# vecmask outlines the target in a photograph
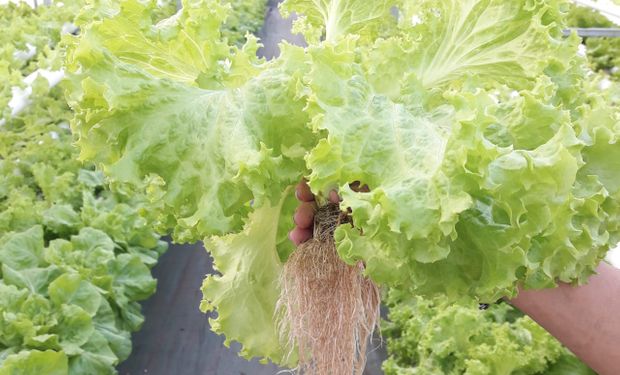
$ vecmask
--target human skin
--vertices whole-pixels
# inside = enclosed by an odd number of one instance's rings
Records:
[[[602,262],[597,270],[597,274],[592,276],[585,286],[573,286],[561,283],[557,288],[538,290],[521,290],[518,296],[509,302],[533,319],[600,375],[620,375],[620,271]],[[313,217],[317,206],[313,195],[307,184],[303,180],[296,188],[296,195],[300,203],[293,218],[296,227],[289,233],[289,237],[296,246],[312,238]],[[338,192],[331,191],[328,198],[331,203],[339,203]]]
[[[519,309],[538,323],[583,361],[600,375],[620,375],[620,270],[602,262],[597,269],[597,274],[590,277],[587,284],[582,286],[573,286],[566,284],[560,284],[557,288],[537,290],[521,290],[518,296],[510,302]]]

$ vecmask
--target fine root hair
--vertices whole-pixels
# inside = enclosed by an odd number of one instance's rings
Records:
[[[281,294],[276,307],[276,316],[281,338],[290,350],[289,356],[296,351],[298,359],[297,373],[308,375],[352,375],[362,374],[366,361],[366,351],[369,340],[379,322],[380,292],[375,283],[363,275],[364,265],[361,261],[354,265],[350,265],[341,260],[336,251],[333,235],[335,228],[347,218],[334,203],[319,208],[315,216],[314,238],[300,245],[287,261],[280,279]]]

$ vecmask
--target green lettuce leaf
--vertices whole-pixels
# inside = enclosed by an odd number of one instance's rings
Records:
[[[117,357],[119,362],[123,361],[129,357],[132,345],[130,333],[125,328],[118,325],[117,322],[117,314],[112,308],[107,300],[103,299],[96,314],[93,318],[93,322],[95,329],[105,337],[111,350]]]
[[[220,274],[207,276],[202,285],[203,299],[200,307],[203,312],[217,311],[217,317],[210,319],[211,328],[218,333],[225,334],[226,338],[225,344],[229,345],[233,339],[242,343],[241,355],[248,358],[261,357],[278,363],[294,365],[294,358],[289,358],[288,350],[278,334],[275,312],[275,307],[279,294],[278,281],[282,266],[277,249],[283,243],[289,242],[287,238],[283,238],[272,222],[289,221],[292,210],[283,211],[292,191],[290,187],[275,206],[266,205],[257,209],[251,214],[245,227],[242,232],[221,237],[214,237],[205,241],[205,246],[210,252],[214,260],[214,268]]]
[[[490,374],[519,375],[550,374],[564,371],[568,374],[593,374],[592,370],[580,362],[554,338],[532,320],[507,304],[495,304],[490,306],[488,310],[480,311],[475,300],[464,299],[454,304],[444,297],[429,299],[408,295],[396,290],[390,290],[387,300],[390,308],[389,319],[383,327],[383,333],[387,339],[388,358],[382,365],[386,375],[401,375],[418,373],[467,374],[475,375]]]
[[[79,229],[81,222],[80,218],[78,214],[71,205],[65,204],[56,204],[43,212],[43,222],[45,226],[59,235],[66,236],[75,233],[77,229]]]
[[[88,313],[91,317],[95,315],[101,306],[103,299],[96,287],[76,274],[64,274],[50,283],[48,288],[50,299],[53,303],[59,306],[66,304],[74,305],[78,306]]]
[[[0,262],[16,270],[20,270],[28,268],[32,268],[43,265],[43,230],[41,226],[35,226],[26,231],[19,233],[14,233],[5,235],[0,242]]]
[[[72,114],[61,88],[50,83],[44,76],[48,73],[59,77],[63,72],[64,47],[58,45],[62,34],[76,31],[71,22],[85,4],[79,0],[59,6],[40,6],[35,9],[24,3],[0,5],[0,76],[4,84],[0,89],[0,302],[0,374],[92,374],[115,373],[114,366],[128,357],[131,348],[130,331],[137,329],[143,318],[138,304],[133,298],[144,298],[155,290],[149,270],[166,247],[151,227],[151,217],[144,211],[145,195],[134,192],[110,192],[105,185],[103,173],[94,171],[93,164],[78,162],[69,125]],[[9,104],[13,88],[32,92],[20,113],[13,113]],[[176,1],[163,0],[153,11],[154,18],[161,18],[165,8],[174,11]],[[91,2],[104,9],[110,2]],[[120,303],[128,306],[128,312],[120,313]],[[118,274],[111,275],[109,269],[114,268]],[[89,19],[100,15],[93,11]],[[128,287],[118,286],[125,281]],[[32,83],[25,82],[36,76]]]
[[[67,357],[63,352],[45,351],[23,351],[16,354],[10,355],[0,363],[0,374],[5,375],[29,375],[34,374],[65,375],[69,374]]]
[[[354,0],[323,0],[319,1],[305,0],[286,0],[279,6],[284,17],[288,17],[293,12],[302,14],[296,26],[305,36],[310,41],[315,43],[322,37],[329,42],[334,42],[350,34],[355,34],[361,36],[376,37],[384,24],[393,22],[394,18],[391,13],[391,7],[395,3],[387,0],[374,1]]]
[[[158,214],[162,229],[174,228],[175,236],[181,240],[196,240],[207,234],[221,234],[241,229],[244,215],[250,211],[249,203],[253,198],[259,206],[264,199],[276,199],[284,188],[300,178],[303,167],[302,154],[297,150],[312,139],[299,125],[305,119],[300,102],[294,98],[294,79],[285,73],[298,66],[281,66],[258,75],[241,88],[236,88],[240,77],[257,74],[257,69],[263,65],[250,64],[256,51],[255,41],[249,41],[242,51],[234,47],[217,47],[220,36],[217,27],[225,15],[204,11],[214,4],[200,2],[189,6],[188,15],[154,26],[139,26],[149,19],[143,5],[129,0],[118,15],[85,28],[81,43],[70,48],[68,64],[72,69],[80,68],[83,73],[73,78],[76,84],[70,98],[76,117],[73,125],[79,137],[81,158],[101,163],[115,184],[142,186],[148,191]],[[199,61],[193,64],[191,57],[180,59],[184,64],[192,65],[193,71],[173,62],[178,58],[166,45],[192,44],[187,38],[201,40],[204,47],[193,47],[187,51],[209,51],[209,56],[195,56]],[[109,33],[117,34],[116,24],[126,24],[137,37],[110,40]],[[164,57],[137,47],[138,42],[159,46],[156,53],[167,53]],[[200,28],[195,28],[194,12],[198,20],[207,19]],[[94,116],[90,104],[96,105],[98,115]]]
[[[69,355],[75,355],[84,353],[81,347],[88,341],[95,331],[91,318],[87,312],[78,306],[74,305],[60,305],[60,314],[58,324],[54,329],[53,333],[57,333],[61,337],[60,344],[64,352]]]
[[[69,360],[69,371],[73,374],[91,374],[112,375],[118,373],[113,367],[118,363],[118,359],[109,346],[105,336],[98,332],[95,332],[83,346],[84,351],[81,355],[74,357]]]
[[[425,87],[436,87],[467,77],[472,77],[502,82],[517,90],[528,86],[547,66],[549,59],[568,60],[575,58],[577,38],[573,38],[573,48],[567,48],[562,39],[562,24],[559,6],[564,1],[530,2],[509,2],[498,0],[445,0],[435,1],[423,1],[407,2],[403,4],[400,24],[407,37],[412,38],[413,44],[406,69],[414,72]]]
[[[2,264],[1,270],[2,268],[3,281],[9,285],[14,285],[20,288],[26,289],[33,293],[45,294],[46,291],[51,282],[58,277],[61,272],[56,266],[50,266],[43,268],[31,268],[19,270],[12,269],[11,267],[6,264]]]

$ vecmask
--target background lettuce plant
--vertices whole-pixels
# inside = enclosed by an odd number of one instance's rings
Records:
[[[583,43],[586,47],[587,56],[594,70],[606,72],[616,79],[619,72],[618,67],[620,60],[620,38],[604,38],[598,37],[596,38],[586,38]],[[586,7],[578,6],[572,6],[569,15],[567,23],[572,27],[589,28],[614,28],[619,27],[597,11]]]
[[[382,365],[386,375],[428,374],[481,375],[543,374],[554,375],[566,374],[579,375],[591,375],[595,374],[534,321],[506,303],[494,304],[485,311],[480,311],[474,300],[468,299],[455,303],[443,297],[427,298],[405,294],[393,289],[389,294],[386,302],[390,309],[389,320],[383,323],[382,332],[386,340],[389,357]]]
[[[131,350],[130,333],[139,329],[143,321],[138,302],[155,292],[156,281],[151,277],[150,269],[167,246],[153,230],[147,216],[141,215],[145,201],[141,194],[112,192],[105,188],[103,174],[95,171],[92,164],[83,164],[77,160],[68,123],[73,115],[57,82],[63,75],[63,53],[58,44],[62,34],[77,31],[71,22],[81,5],[76,2],[63,6],[39,7],[36,11],[23,4],[2,6],[0,14],[0,80],[7,83],[0,93],[0,253],[0,374],[113,374],[115,365],[128,357]],[[15,110],[19,101],[21,110]]]

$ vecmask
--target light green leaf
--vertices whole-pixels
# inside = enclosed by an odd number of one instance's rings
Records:
[[[23,232],[8,234],[0,238],[0,262],[7,265],[15,270],[20,270],[30,268],[35,268],[44,265],[43,260],[43,230],[41,226],[35,226]]]
[[[60,345],[59,336],[56,334],[43,334],[37,336],[31,337],[26,340],[25,343],[29,348],[41,350],[51,349],[54,350],[59,351],[62,349]]]
[[[94,316],[98,310],[103,299],[100,293],[92,284],[87,281],[82,279],[79,275],[66,273],[59,277],[50,284],[48,288],[50,299],[57,307],[63,304],[72,305],[77,305],[86,311],[90,316]]]
[[[62,352],[49,351],[23,351],[16,354],[10,355],[0,364],[0,375],[31,375],[35,374],[56,375],[69,375],[67,356]]]
[[[306,37],[313,41],[324,34],[326,42],[335,42],[350,34],[369,34],[376,37],[377,30],[386,23],[395,23],[396,19],[390,14],[391,7],[395,5],[397,1],[384,0],[376,1],[354,0],[286,0],[279,7],[286,18],[293,12],[302,14],[302,20],[308,24],[304,28],[311,28],[306,33]]]
[[[117,373],[114,367],[118,362],[118,359],[111,350],[105,338],[102,334],[95,332],[83,346],[84,351],[81,355],[70,358],[69,363],[69,371],[73,374],[87,374],[108,375],[112,375]]]
[[[114,280],[113,287],[116,293],[124,295],[128,300],[137,301],[145,299],[154,293],[157,281],[151,276],[150,269],[137,256],[129,254],[121,254],[109,263],[109,274],[113,276]]]
[[[309,48],[313,69],[305,78],[312,92],[308,109],[313,116],[313,127],[329,132],[305,158],[310,170],[309,182],[315,193],[338,187],[343,200],[341,206],[351,208],[355,228],[341,227],[336,232],[339,253],[347,261],[365,260],[368,274],[376,281],[410,286],[420,293],[472,294],[488,300],[515,293],[515,284],[520,276],[528,287],[551,287],[558,276],[562,281],[585,280],[600,259],[600,248],[618,228],[586,220],[588,204],[599,205],[605,198],[595,186],[584,189],[578,173],[583,165],[581,153],[585,143],[573,129],[569,112],[544,103],[557,87],[542,76],[534,90],[501,96],[501,101],[484,91],[443,94],[443,98],[434,98],[432,91],[416,85],[409,87],[417,94],[396,100],[375,90],[365,78],[363,68],[357,63],[353,45],[344,41],[340,45]],[[370,187],[370,193],[356,193],[347,186],[350,181],[361,181]],[[618,209],[610,206],[594,217],[605,217]],[[583,128],[596,124],[592,116],[583,117]],[[536,125],[535,137],[528,137],[524,129],[530,129]],[[576,220],[584,217],[583,229],[575,227]],[[459,276],[437,278],[437,274]],[[608,176],[615,176],[610,168]]]
[[[562,26],[558,0],[539,2],[491,0],[425,0],[404,3],[400,14],[401,26],[407,36],[416,42],[408,67],[416,74],[425,87],[443,86],[452,81],[473,77],[478,80],[486,79],[507,84],[514,89],[531,87],[534,80],[543,73],[550,60],[567,61],[575,59],[578,39],[573,37],[567,42],[562,42]]]
[[[241,355],[247,358],[260,357],[280,363],[286,362],[287,350],[280,341],[276,326],[275,305],[279,295],[278,280],[282,265],[278,255],[277,247],[280,240],[277,223],[281,220],[289,221],[292,212],[282,212],[282,206],[292,189],[288,189],[287,194],[283,195],[278,205],[272,206],[267,205],[257,209],[251,214],[243,232],[222,237],[215,237],[205,240],[205,247],[214,259],[214,268],[221,274],[208,276],[202,284],[203,300],[200,307],[203,312],[217,311],[217,318],[210,318],[211,328],[216,332],[226,335],[226,346],[232,341],[238,341],[242,343]]]
[[[59,318],[58,325],[54,328],[53,333],[57,333],[60,338],[60,344],[64,352],[70,356],[82,354],[85,349],[81,348],[90,338],[94,332],[94,327],[91,318],[87,312],[78,306],[74,305],[62,305],[59,311]]]
[[[130,333],[117,324],[117,319],[116,314],[112,309],[110,305],[106,300],[102,300],[96,315],[94,316],[93,321],[96,331],[102,334],[106,339],[111,349],[121,362],[122,361],[128,358],[131,351],[131,338]]]
[[[101,164],[115,185],[129,184],[147,190],[163,231],[173,227],[177,240],[186,241],[199,239],[205,234],[220,234],[240,229],[252,198],[258,206],[266,199],[276,199],[285,187],[301,178],[303,171],[303,146],[309,145],[313,138],[306,126],[307,119],[302,110],[303,104],[295,95],[296,76],[304,64],[283,62],[263,74],[258,71],[271,64],[247,66],[256,49],[242,50],[227,48],[221,64],[209,62],[197,65],[197,69],[180,76],[176,57],[152,55],[147,51],[163,37],[170,46],[183,46],[186,37],[183,30],[194,27],[194,18],[207,19],[212,16],[207,2],[191,4],[193,17],[176,19],[157,26],[140,25],[133,9],[137,5],[130,1],[118,15],[85,28],[81,42],[70,48],[68,66],[74,73],[70,103],[77,113],[73,124],[81,149],[81,158]],[[205,31],[197,34],[206,52],[217,50],[219,34]],[[131,38],[109,40],[108,33],[118,34],[118,30],[107,25],[118,23],[132,27]],[[225,71],[231,77],[214,86],[207,81]],[[295,58],[301,50],[290,49]],[[234,76],[244,77],[243,82],[236,82]],[[189,56],[184,62],[194,62]],[[244,87],[233,88],[244,82]]]
[[[101,267],[105,268],[108,262],[114,258],[114,250],[116,245],[106,233],[92,228],[87,227],[80,230],[79,234],[71,237],[71,243],[76,256],[79,256],[82,264],[94,269]]]
[[[104,186],[105,181],[103,173],[99,171],[95,171],[84,169],[80,169],[78,173],[78,181],[91,188],[95,188]]]
[[[119,312],[118,311],[120,324],[119,325],[125,330],[133,332],[139,330],[144,322],[145,318],[142,313],[141,306],[138,302],[134,301],[130,301],[126,299],[123,295],[117,294],[115,296],[116,300],[113,302],[118,306]]]
[[[47,294],[47,288],[50,283],[60,275],[61,271],[55,266],[49,266],[45,268],[33,268],[18,270],[14,270],[6,264],[2,264],[2,270],[3,280],[5,283],[29,290],[30,293]]]
[[[586,164],[581,172],[585,175],[597,176],[610,195],[614,195],[618,196],[620,192],[620,175],[618,172],[620,169],[620,126],[618,122],[617,115],[612,108],[597,108],[595,107],[590,115],[584,119],[584,124],[589,127],[588,131],[589,144],[584,153],[584,160]]]
[[[114,250],[115,244],[109,236],[104,232],[91,228],[83,228],[78,235],[71,236],[71,243],[77,248],[88,254],[95,253],[112,253]]]
[[[477,301],[465,298],[456,303],[452,303],[444,297],[426,299],[391,289],[387,300],[390,307],[389,319],[382,328],[386,338],[389,357],[383,366],[386,375],[394,375],[426,373],[459,374],[475,375],[502,374],[506,375],[517,374],[523,375],[546,374],[549,365],[565,356],[567,352],[560,343],[534,322],[507,304],[492,304],[487,311],[479,311]]]
[[[123,2],[120,6],[120,16],[105,18],[95,27],[96,33],[86,31],[85,37],[88,43],[84,43],[74,51],[76,57],[92,59],[99,55],[103,57],[106,51],[117,56],[121,62],[133,65],[157,78],[165,78],[194,86],[199,76],[205,72],[217,70],[219,59],[228,54],[228,46],[220,40],[220,25],[226,14],[226,7],[218,1],[205,1],[185,2],[182,12],[153,26],[151,16],[152,6],[134,0]],[[92,48],[100,44],[101,50],[94,55]]]
[[[67,235],[75,232],[79,229],[81,222],[79,215],[75,211],[72,206],[65,204],[56,204],[43,212],[43,223],[45,227],[60,235]]]

